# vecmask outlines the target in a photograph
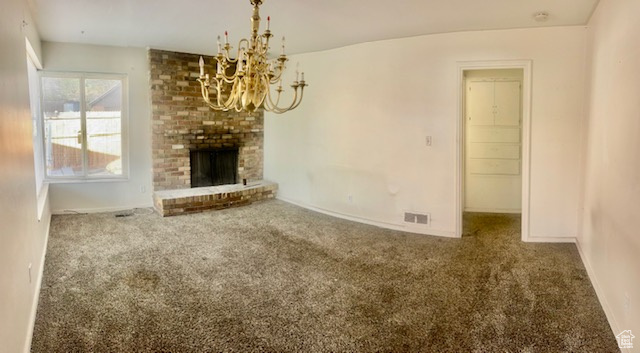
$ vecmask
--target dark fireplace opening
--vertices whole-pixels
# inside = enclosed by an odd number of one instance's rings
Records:
[[[191,188],[195,187],[212,186],[237,183],[238,153],[238,148],[227,148],[223,149],[191,150],[190,155],[191,181]]]

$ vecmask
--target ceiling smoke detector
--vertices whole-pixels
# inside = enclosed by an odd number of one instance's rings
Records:
[[[548,20],[549,14],[548,12],[544,11],[540,12],[538,12],[533,15],[534,20],[537,22],[545,22]]]

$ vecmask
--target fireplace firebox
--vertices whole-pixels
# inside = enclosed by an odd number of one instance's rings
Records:
[[[191,185],[192,188],[198,187],[211,186],[230,184],[236,184],[238,171],[238,148],[224,148],[222,149],[203,149],[190,151]]]

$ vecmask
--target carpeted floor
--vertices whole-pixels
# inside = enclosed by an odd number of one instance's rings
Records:
[[[465,236],[459,240],[397,232],[346,221],[309,211],[280,201],[271,201],[234,209],[167,218],[148,213],[116,218],[114,213],[57,216],[53,218],[32,348],[33,352],[413,352],[618,352],[617,343],[573,244],[533,244],[520,242],[518,216],[472,214],[465,217]]]

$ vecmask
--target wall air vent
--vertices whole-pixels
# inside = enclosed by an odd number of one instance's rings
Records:
[[[416,214],[411,213],[407,212],[405,212],[404,215],[404,222],[415,223],[416,223]]]
[[[430,223],[430,215],[428,214],[416,214],[416,223],[420,224],[424,224],[426,225]]]
[[[414,223],[418,224],[427,225],[430,223],[430,214],[428,213],[423,213],[405,212],[404,215],[404,222],[409,223]]]

